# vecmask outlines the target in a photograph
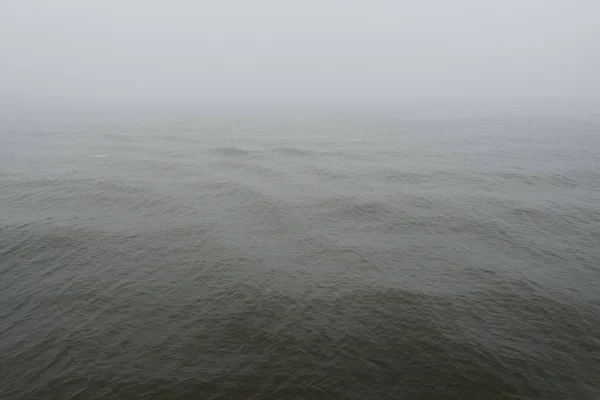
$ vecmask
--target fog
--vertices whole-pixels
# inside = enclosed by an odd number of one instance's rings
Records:
[[[397,107],[457,106],[503,108],[513,105],[551,110],[558,108],[595,110],[600,93],[600,2],[593,0],[493,0],[359,1],[309,0],[290,2],[270,0],[213,2],[184,0],[165,1],[119,0],[90,1],[70,0],[2,0],[0,16],[0,102],[4,108],[89,109],[177,109],[289,107],[393,109]]]

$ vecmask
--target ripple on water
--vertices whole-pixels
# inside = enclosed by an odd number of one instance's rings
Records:
[[[168,128],[51,133],[1,137],[16,155],[4,163],[0,183],[0,399],[103,398],[112,399],[279,398],[406,399],[597,399],[600,392],[600,251],[600,217],[598,205],[597,143],[588,125],[584,133],[573,132],[586,146],[555,131],[541,138],[553,124],[514,123],[425,121],[419,124],[395,121],[326,124],[314,139],[286,132],[317,132],[320,124],[248,122],[248,130],[208,122],[181,130]]]

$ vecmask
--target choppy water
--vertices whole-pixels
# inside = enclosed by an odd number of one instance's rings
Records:
[[[172,124],[17,129],[4,127],[0,137],[0,399],[151,399],[220,398],[467,399],[600,399],[600,125],[576,121],[508,119],[445,121],[406,121],[386,119],[294,119],[224,118]]]

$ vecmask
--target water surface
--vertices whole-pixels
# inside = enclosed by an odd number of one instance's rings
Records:
[[[247,118],[210,118],[174,123],[150,124],[4,127],[0,136],[0,398],[9,399],[341,398],[346,399],[600,399],[600,125],[583,121],[528,119],[410,120],[375,118]]]

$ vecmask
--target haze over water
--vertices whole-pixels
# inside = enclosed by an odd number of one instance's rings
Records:
[[[600,54],[598,50],[600,2],[593,0],[318,1],[230,0],[220,2],[132,0],[4,0],[0,12],[0,399],[600,399]]]

